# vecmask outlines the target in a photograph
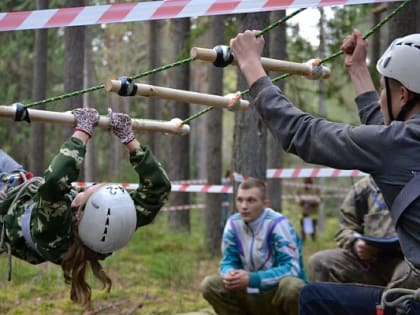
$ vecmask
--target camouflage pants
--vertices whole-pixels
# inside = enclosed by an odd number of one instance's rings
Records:
[[[308,268],[310,280],[314,282],[331,282],[354,283],[366,284],[384,286],[401,286],[407,288],[416,288],[420,286],[420,276],[410,272],[410,268],[406,263],[401,255],[381,257],[369,263],[360,261],[354,254],[347,250],[343,249],[333,249],[317,252],[309,258],[309,266]]]
[[[278,287],[270,290],[262,291],[258,293],[252,294],[245,291],[233,291],[225,289],[223,282],[222,277],[218,276],[208,276],[201,282],[201,289],[203,296],[212,306],[218,315],[298,315],[298,298],[300,290],[305,284],[303,280],[295,277],[284,277],[279,283]]]

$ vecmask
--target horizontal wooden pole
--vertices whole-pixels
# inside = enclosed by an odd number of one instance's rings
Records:
[[[305,63],[300,63],[288,61],[267,58],[261,57],[261,63],[263,67],[266,71],[273,71],[277,72],[295,74],[305,76],[311,79],[322,79],[330,77],[330,70],[326,67],[321,65],[317,65],[311,62]],[[190,56],[195,60],[200,60],[212,62],[216,62],[217,54],[215,50],[196,47],[192,47],[190,51]],[[231,65],[238,65],[237,61],[233,58]]]
[[[140,119],[132,118],[132,124],[133,130],[140,131],[145,131],[169,133],[181,135],[188,135],[190,131],[189,125],[183,125],[181,119],[175,118],[169,121],[163,121]],[[69,112],[56,112],[44,110],[28,109],[29,116],[31,121],[45,123],[52,123],[73,126],[75,126],[75,120],[74,115]],[[0,118],[8,118],[14,121],[15,115],[15,107],[11,106],[0,105]],[[106,116],[101,116],[97,127],[105,129],[110,129],[110,119]]]
[[[195,92],[176,89],[137,83],[132,83],[137,87],[136,95],[148,97],[153,97],[177,101],[185,103],[198,104],[220,108],[227,108],[233,111],[241,111],[246,110],[249,106],[249,102],[231,94],[224,96],[215,95]],[[119,93],[121,89],[122,84],[121,80],[108,80],[105,85],[105,89],[109,92]]]

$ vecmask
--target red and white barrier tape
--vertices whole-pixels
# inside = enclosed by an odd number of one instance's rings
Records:
[[[275,178],[287,178],[324,177],[348,177],[365,176],[369,174],[362,172],[358,170],[343,170],[331,168],[287,168],[285,169],[267,169],[266,174],[266,179]],[[234,172],[233,177],[235,181],[240,182],[245,180],[250,177]]]
[[[182,185],[172,185],[171,191],[176,192],[197,192],[212,193],[216,193],[233,194],[233,187],[230,185],[191,185],[186,184]],[[133,190],[138,188],[138,184],[122,183],[111,183],[113,184],[120,185],[128,190]],[[75,187],[80,188],[87,187],[93,184],[93,182],[74,182],[71,184]],[[295,195],[284,195],[283,198],[286,199],[291,199],[295,198]],[[343,194],[339,196],[344,196]]]
[[[201,209],[205,208],[205,204],[197,204],[193,205],[184,205],[174,206],[164,207],[160,210],[163,211],[179,211],[184,210],[197,209]]]
[[[190,17],[233,14],[291,9],[328,6],[362,4],[376,2],[391,2],[399,0],[298,0],[294,1],[276,0],[182,0],[168,0],[164,1],[153,1],[124,3],[55,9],[11,12],[0,12],[0,31],[8,31],[76,26],[153,20]]]
[[[362,172],[358,170],[343,170],[331,168],[287,168],[285,169],[267,169],[266,174],[266,178],[294,178],[317,177],[350,177],[365,176],[369,174]]]
[[[188,184],[200,184],[204,185],[207,184],[207,180],[205,179],[194,179],[190,180],[179,180],[170,182],[174,185],[175,184],[179,185]]]
[[[315,177],[337,177],[360,176],[366,176],[367,174],[357,170],[341,170],[329,168],[292,168],[288,169],[267,169],[267,178],[292,178]],[[229,194],[233,193],[233,187],[230,185],[209,185],[205,184],[201,185],[195,184],[189,184],[193,182],[205,182],[205,180],[187,180],[183,181],[176,181],[172,182],[172,191],[177,192],[194,192],[217,193],[225,193]],[[129,190],[137,189],[139,184],[127,183],[114,183],[123,187]],[[73,186],[81,188],[89,186],[93,184],[93,182],[74,182]],[[235,172],[233,174],[235,181],[240,182],[249,177],[247,177]]]
[[[204,209],[206,205],[204,204],[195,204],[191,205],[183,205],[164,207],[160,210],[162,211],[178,211],[196,209]],[[345,194],[334,194],[330,195],[324,196],[321,197],[328,198],[339,198],[341,199],[345,197]],[[283,195],[281,200],[294,200],[296,196],[292,195]],[[229,206],[229,202],[224,202],[220,205],[223,206]]]
[[[229,185],[197,185],[181,184],[183,185],[177,184],[172,184],[172,188],[171,191],[178,192],[195,192],[218,193],[225,193],[229,194],[233,193],[233,188]],[[138,184],[128,183],[110,183],[112,184],[119,185],[129,190],[133,190],[138,188]],[[93,182],[73,182],[72,185],[79,188],[87,187],[95,183]]]

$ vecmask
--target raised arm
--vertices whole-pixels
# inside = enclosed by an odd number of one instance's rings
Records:
[[[247,30],[243,33],[239,33],[235,38],[231,39],[230,46],[235,58],[238,62],[238,64],[249,86],[250,86],[261,77],[266,76],[266,73],[261,63],[261,56],[264,45],[264,39],[262,36],[256,37],[256,31]]]
[[[94,128],[99,120],[99,115],[95,108],[79,108],[72,111],[72,114],[75,116],[76,124],[72,137],[64,142],[59,152],[53,159],[45,172],[45,183],[40,187],[39,192],[42,199],[53,202],[63,200],[71,188],[71,183],[77,179],[86,153],[86,144],[92,135]]]
[[[109,111],[109,115],[111,122],[111,127],[113,132],[125,146],[129,152],[130,158],[130,162],[138,175],[139,183],[139,188],[130,193],[133,200],[136,206],[137,214],[137,226],[139,227],[148,224],[153,220],[168,198],[169,193],[171,189],[171,185],[168,177],[166,173],[159,162],[154,156],[149,148],[141,144],[134,134],[132,129],[131,118],[126,114]]]
[[[349,74],[351,79],[357,96],[370,91],[376,91],[370,74],[366,62],[367,54],[367,50],[368,44],[363,38],[362,34],[359,30],[355,29],[352,34],[346,37],[343,41],[341,48],[345,55],[345,66]]]

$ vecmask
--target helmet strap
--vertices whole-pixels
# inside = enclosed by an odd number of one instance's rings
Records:
[[[384,77],[386,93],[387,97],[387,104],[389,119],[391,123],[394,119],[392,109],[392,104],[391,91],[390,87],[389,78],[388,77]]]

